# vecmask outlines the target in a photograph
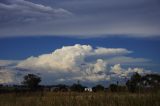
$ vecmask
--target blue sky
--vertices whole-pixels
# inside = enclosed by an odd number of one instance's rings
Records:
[[[124,76],[129,78],[130,74],[136,72],[143,74],[151,72],[160,72],[160,29],[160,4],[159,0],[0,0],[0,65],[6,68],[0,68],[0,83],[12,83],[17,81],[18,75],[23,75],[31,72],[40,75],[44,78],[44,83],[50,84],[67,81],[68,82],[72,82],[76,80],[81,80],[85,83],[111,81],[117,79],[123,79]],[[84,72],[80,72],[83,68]]]
[[[87,44],[91,45],[95,47],[99,46],[99,47],[118,48],[126,48],[130,50],[135,51],[135,55],[134,53],[133,56],[137,56],[141,57],[150,58],[156,61],[159,61],[160,57],[158,54],[160,53],[160,43],[159,38],[155,38],[147,39],[142,38],[138,39],[139,38],[118,37],[92,38],[81,38],[61,37],[15,37],[13,38],[1,38],[0,41],[0,50],[2,50],[0,53],[0,58],[3,59],[13,59],[17,60],[22,59],[26,59],[24,58],[34,55],[32,56],[37,56],[44,53],[48,53],[53,51],[56,49],[60,48],[65,45],[68,46],[76,44],[82,44],[87,45]]]

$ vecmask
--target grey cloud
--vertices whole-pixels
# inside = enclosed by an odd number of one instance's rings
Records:
[[[0,3],[10,4],[10,1],[12,0],[1,0]]]
[[[130,64],[137,64],[141,63],[141,65],[147,63],[151,61],[151,60],[143,58],[137,58],[122,56],[118,56],[108,59],[109,64],[124,64],[122,65],[127,64],[125,65]]]
[[[1,10],[0,15],[1,13],[0,21],[1,25],[0,26],[1,27],[0,31],[1,37],[12,36],[30,36],[47,35],[54,36],[56,35],[61,36],[84,37],[92,37],[113,36],[120,36],[145,37],[154,37],[160,35],[159,26],[160,28],[160,14],[159,12],[160,8],[159,6],[160,2],[157,0],[120,0],[122,1],[113,0],[56,0],[53,1],[49,0],[41,1],[43,0],[26,0],[28,1],[20,0],[15,1],[8,4],[1,2],[1,8],[12,8],[12,10]],[[19,11],[19,10],[15,12],[14,8],[24,8]]]
[[[26,23],[26,24],[31,22],[38,21],[42,21],[51,20],[55,19],[59,17],[63,17],[73,14],[68,11],[64,9],[60,8],[55,9],[49,6],[45,6],[41,4],[38,4],[23,0],[16,0],[14,1],[9,1],[10,4],[0,3],[0,15],[1,13],[0,19],[1,27],[14,26],[16,23],[16,25],[20,25]]]

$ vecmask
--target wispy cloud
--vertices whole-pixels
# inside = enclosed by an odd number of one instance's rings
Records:
[[[52,21],[57,19],[55,18],[60,18],[70,16],[68,15],[72,15],[72,13],[62,8],[53,8],[49,6],[47,6],[40,4],[33,3],[25,0],[8,0],[8,4],[0,2],[0,12],[1,16],[0,19],[1,27],[3,27],[3,25],[7,27],[8,26],[18,26],[24,24],[30,24],[32,25],[36,23],[35,22],[47,21],[52,20]],[[34,23],[32,24],[30,23]]]
[[[119,64],[119,63],[124,65],[125,63],[126,65],[129,64],[129,65],[132,64],[137,64],[141,63],[141,66],[143,64],[144,65],[149,62],[151,61],[151,60],[143,58],[137,58],[122,56],[118,56],[114,57],[110,59],[108,59],[109,64]]]

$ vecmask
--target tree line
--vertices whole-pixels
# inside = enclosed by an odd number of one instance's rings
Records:
[[[107,88],[106,88],[102,85],[99,84],[91,88],[93,92],[97,92],[102,91],[102,92],[106,91],[117,92],[122,92],[126,91],[133,92],[144,92],[148,91],[155,92],[159,90],[160,88],[160,75],[158,74],[149,74],[142,76],[140,74],[136,73],[134,73],[131,77],[126,83],[125,85],[119,85],[119,84],[118,80],[116,84],[109,84],[111,85]],[[15,85],[11,87],[7,86],[0,85],[0,91],[1,93],[6,92],[10,92],[27,91],[45,91],[43,90],[50,91],[70,91],[79,92],[83,92],[85,88],[87,88],[88,87],[81,85],[79,81],[70,86],[62,84],[54,85],[50,86],[40,85],[41,79],[39,76],[33,74],[29,74],[25,76],[22,82],[22,85]]]

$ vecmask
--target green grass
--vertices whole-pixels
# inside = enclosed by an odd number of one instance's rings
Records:
[[[33,93],[18,93],[0,94],[0,106],[160,106],[160,92],[158,93],[149,93],[141,94],[123,93],[107,93],[103,92],[95,93],[85,93],[67,92],[46,92],[42,93],[40,92],[37,92]]]

